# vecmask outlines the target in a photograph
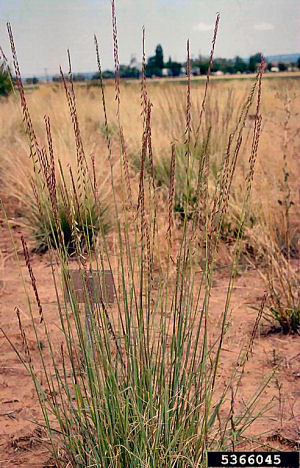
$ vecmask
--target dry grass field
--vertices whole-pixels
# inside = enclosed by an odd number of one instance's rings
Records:
[[[264,81],[262,106],[263,125],[255,176],[252,189],[249,211],[254,219],[252,228],[246,234],[253,239],[253,249],[270,240],[283,249],[286,242],[286,227],[285,205],[280,205],[279,200],[284,202],[288,189],[293,203],[289,212],[292,249],[297,249],[297,204],[299,195],[297,182],[299,167],[299,120],[298,111],[300,99],[298,78],[292,79],[272,78]],[[24,202],[31,198],[30,178],[32,174],[32,165],[28,155],[28,140],[25,133],[17,98],[12,97],[1,102],[1,168],[3,193],[20,206],[20,215],[24,209]],[[163,82],[158,85],[149,81],[148,92],[153,106],[151,122],[154,160],[157,167],[157,176],[161,185],[168,183],[168,175],[165,166],[169,164],[170,143],[175,140],[182,144],[185,130],[185,112],[186,86],[174,82]],[[210,183],[213,189],[216,168],[221,164],[230,134],[236,124],[239,113],[250,89],[252,80],[237,80],[228,82],[220,81],[211,83],[201,137],[205,139],[210,127],[210,158],[212,171]],[[45,145],[44,118],[45,110],[51,121],[54,148],[64,168],[69,164],[74,168],[76,164],[74,135],[63,87],[57,84],[49,84],[27,94],[27,98],[36,133]],[[105,127],[99,88],[83,86],[76,89],[80,129],[87,157],[94,156],[99,188],[110,198],[108,179],[109,169],[105,139]],[[132,178],[138,179],[142,126],[139,83],[135,82],[122,86],[121,114]],[[242,196],[241,188],[247,168],[249,143],[254,125],[255,111],[254,106],[248,115],[243,142],[234,180],[230,202],[232,216],[238,212]],[[115,154],[118,166],[118,130],[114,84],[110,81],[105,88],[110,135],[115,147]],[[192,83],[191,94],[192,105],[191,112],[192,123],[196,126],[204,89],[204,83]],[[285,183],[285,163],[289,176]]]
[[[28,116],[24,124],[18,93],[0,100],[0,189],[2,202],[0,245],[1,249],[0,318],[0,423],[1,429],[0,466],[115,466],[172,467],[205,466],[205,454],[208,449],[294,450],[300,447],[299,343],[300,316],[299,295],[299,222],[300,79],[292,76],[266,79],[262,77],[261,97],[259,78],[210,81],[200,128],[198,128],[206,82],[192,79],[190,87],[180,81],[148,81],[145,89],[137,82],[121,82],[119,107],[114,82],[106,81],[103,86],[75,85],[76,104],[70,86],[71,114],[63,84],[45,84],[24,92],[35,136],[28,129]],[[97,318],[92,323],[92,335],[87,338],[75,298],[65,305],[60,282],[69,268],[85,271],[92,267],[112,269],[116,284],[114,305],[95,304],[86,291],[88,305]],[[45,114],[51,125],[51,135],[45,131]],[[255,83],[252,102],[247,101]],[[105,118],[102,91],[105,97]]]

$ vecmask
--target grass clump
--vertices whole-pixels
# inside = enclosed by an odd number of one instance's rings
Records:
[[[270,306],[270,314],[272,315],[276,322],[278,322],[284,334],[293,333],[299,333],[300,327],[300,301],[298,300],[296,305],[293,300],[291,307],[284,306],[280,300],[278,295],[273,295],[274,302],[274,306]]]
[[[93,237],[97,228],[93,215],[98,200],[95,179],[88,171],[81,141],[71,71],[69,88],[64,80],[75,135],[77,155],[77,187],[70,170],[71,190],[65,190],[63,172],[59,173],[64,188],[59,194],[54,172],[50,127],[46,127],[49,144],[49,160],[41,150],[34,132],[19,76],[19,87],[35,164],[40,175],[33,184],[39,211],[43,194],[48,201],[43,219],[47,218],[45,235],[51,259],[53,242],[61,276],[68,292],[63,298],[59,293],[57,274],[53,268],[53,279],[57,293],[59,331],[51,332],[40,301],[26,243],[22,237],[24,255],[38,307],[41,324],[33,316],[33,304],[29,301],[33,329],[38,342],[42,341],[46,345],[38,348],[41,371],[37,374],[20,315],[17,310],[24,354],[15,349],[31,376],[35,386],[43,417],[43,422],[57,466],[71,465],[81,467],[193,467],[206,465],[208,450],[227,450],[244,441],[244,433],[257,416],[256,402],[268,379],[244,406],[238,404],[238,394],[245,366],[253,344],[254,334],[240,351],[228,381],[223,380],[221,369],[222,348],[230,323],[230,301],[234,283],[257,154],[261,127],[260,103],[263,61],[229,142],[211,196],[208,182],[211,169],[208,150],[192,160],[192,138],[190,112],[190,74],[188,70],[185,140],[181,145],[172,144],[169,174],[167,210],[160,212],[156,192],[157,187],[153,167],[150,112],[151,108],[143,73],[141,97],[143,129],[138,186],[133,187],[134,181],[130,176],[120,109],[120,88],[115,5],[113,0],[112,7],[114,48],[116,72],[115,84],[122,176],[117,186],[115,178],[110,132],[105,133],[111,173],[111,189],[116,230],[113,246],[108,242],[104,229],[99,229],[99,241],[91,249],[90,228]],[[226,301],[211,326],[211,297],[222,224],[229,208],[228,202],[247,115],[257,95],[253,141],[250,150],[248,170],[244,180],[243,197],[232,256]],[[95,298],[89,276],[94,269],[107,269],[114,274],[115,305],[108,304],[100,294]],[[75,294],[71,271],[75,269],[80,272],[84,284],[85,314]],[[176,180],[180,187],[184,209],[179,229],[174,236],[174,205],[177,201]],[[159,218],[165,219],[166,258],[162,259],[157,253]],[[95,199],[85,212],[75,210],[90,192]],[[101,85],[106,130],[108,126],[104,89]],[[71,265],[67,250],[73,248],[75,261]],[[209,80],[208,74],[202,109],[204,109]],[[150,161],[150,177],[146,177],[146,161]],[[214,49],[219,20],[218,15],[213,40]],[[61,212],[60,202],[65,196],[64,207],[70,208]],[[100,57],[97,46],[97,58],[101,77]],[[11,31],[12,54],[16,56]],[[197,130],[193,137],[195,145],[199,137]],[[176,172],[177,163],[183,167],[180,173]],[[73,233],[66,240],[63,232]],[[209,73],[212,66],[212,48]]]
[[[265,277],[268,287],[269,298],[268,302],[269,308],[268,318],[272,321],[279,325],[280,328],[284,334],[300,332],[300,283],[299,278],[295,272],[294,269],[285,258],[284,253],[273,247],[273,254],[269,260],[269,264],[266,270]]]
[[[26,225],[33,235],[37,243],[37,251],[44,252],[51,247],[58,249],[60,242],[68,254],[74,253],[76,244],[86,250],[92,249],[97,239],[97,235],[101,231],[103,235],[108,231],[109,225],[107,214],[107,204],[99,190],[95,164],[95,156],[92,152],[88,161],[81,136],[77,112],[77,106],[70,57],[68,52],[69,64],[68,80],[60,69],[63,88],[65,93],[73,128],[76,152],[76,162],[75,169],[69,164],[64,169],[60,158],[55,158],[50,116],[44,115],[44,120],[46,139],[46,145],[40,144],[37,137],[28,107],[17,59],[11,28],[8,23],[8,28],[15,65],[15,81],[20,95],[25,133],[30,143],[31,175],[26,182],[25,187],[31,186],[31,192],[19,193],[18,188],[23,185],[16,180],[15,196],[21,203],[21,210]]]
[[[199,203],[199,194],[197,194],[197,184],[199,164],[201,159],[205,159],[205,152],[207,151],[208,137],[202,145],[198,144],[194,147],[189,156],[191,161],[191,165],[188,177],[189,189],[187,193],[187,168],[186,164],[187,156],[187,150],[186,145],[182,143],[176,145],[175,152],[176,163],[175,174],[174,203],[174,212],[178,214],[180,220],[183,221],[184,219],[191,220],[197,211],[197,207]],[[155,184],[157,188],[165,189],[166,197],[170,186],[170,157],[164,154],[154,160],[154,176]],[[131,160],[131,164],[136,171],[140,171],[141,167],[141,157],[136,153]],[[145,171],[150,177],[151,171],[150,160],[145,160]]]
[[[83,250],[93,248],[97,239],[99,232],[107,233],[110,227],[107,214],[108,207],[104,203],[96,202],[93,194],[89,194],[81,204],[77,203],[76,195],[68,193],[68,198],[59,195],[57,206],[57,211],[53,212],[51,205],[48,200],[43,201],[32,197],[28,202],[23,217],[36,242],[36,251],[42,253],[46,251],[51,247],[56,249],[61,238],[68,253],[71,254],[75,252],[76,248],[75,244],[78,242]]]

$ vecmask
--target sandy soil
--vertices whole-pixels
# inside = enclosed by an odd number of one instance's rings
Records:
[[[247,365],[238,404],[243,404],[252,395],[264,376],[276,369],[276,375],[269,384],[258,406],[262,408],[271,402],[270,408],[263,417],[252,426],[249,435],[257,435],[251,447],[256,449],[261,444],[268,444],[286,451],[296,449],[300,444],[300,336],[284,336],[279,333],[268,334],[266,324],[260,327],[254,342],[252,355]],[[39,407],[31,379],[5,337],[0,332],[0,467],[22,466],[27,467],[47,467],[52,466],[43,437],[32,420],[40,416]],[[19,240],[17,244],[21,257],[20,269],[14,257],[12,244],[6,229],[0,226],[0,246],[2,253],[4,266],[1,277],[0,290],[0,326],[18,349],[23,349],[14,308],[20,307],[22,321],[34,356],[36,347],[26,301],[26,297],[20,276],[20,270],[24,275],[25,281],[30,286],[29,278],[21,252]],[[255,270],[247,270],[237,278],[231,305],[232,315],[232,325],[224,344],[222,365],[221,369],[225,380],[241,346],[251,335],[257,313],[250,305],[259,305],[264,292],[264,286]],[[54,289],[52,285],[51,267],[46,256],[32,255],[32,264],[37,280],[37,285],[49,326],[55,329],[58,323]],[[224,303],[228,280],[220,273],[216,278],[211,301],[212,308],[211,317],[212,325]],[[21,235],[16,227],[13,231],[16,240]]]

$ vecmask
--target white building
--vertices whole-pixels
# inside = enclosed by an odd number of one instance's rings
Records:
[[[162,71],[162,75],[163,77],[167,77],[171,75],[171,73],[170,69],[166,68],[163,68]]]

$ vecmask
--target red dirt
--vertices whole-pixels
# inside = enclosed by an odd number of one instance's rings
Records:
[[[300,443],[300,369],[299,365],[300,349],[300,336],[285,336],[281,334],[263,334],[268,329],[266,324],[259,331],[254,341],[252,356],[247,364],[238,404],[243,404],[242,398],[247,401],[267,373],[277,368],[277,374],[268,385],[259,406],[264,407],[272,400],[272,405],[263,418],[254,423],[248,434],[256,434],[257,438],[252,447],[257,448],[262,442],[284,450],[295,450]],[[41,467],[52,466],[46,444],[41,441],[35,425],[31,420],[40,416],[39,406],[31,379],[5,337],[0,333],[0,467],[22,466],[27,467]],[[19,306],[23,323],[33,355],[37,352],[23,286],[18,265],[14,257],[12,244],[6,229],[0,227],[0,245],[4,260],[4,267],[0,284],[0,326],[18,349],[22,351],[22,343],[14,310],[15,306]],[[264,286],[255,270],[248,270],[238,277],[234,288],[231,306],[232,314],[232,324],[223,347],[222,374],[226,378],[241,346],[251,335],[257,314],[251,305],[259,306],[264,290]],[[46,256],[32,255],[32,264],[37,280],[37,285],[49,326],[53,329],[58,325],[58,319],[50,265]],[[211,299],[211,318],[212,324],[224,303],[228,280],[222,275],[217,276]],[[30,282],[19,244],[21,270],[30,289]],[[14,235],[17,239],[20,234],[16,228]]]

